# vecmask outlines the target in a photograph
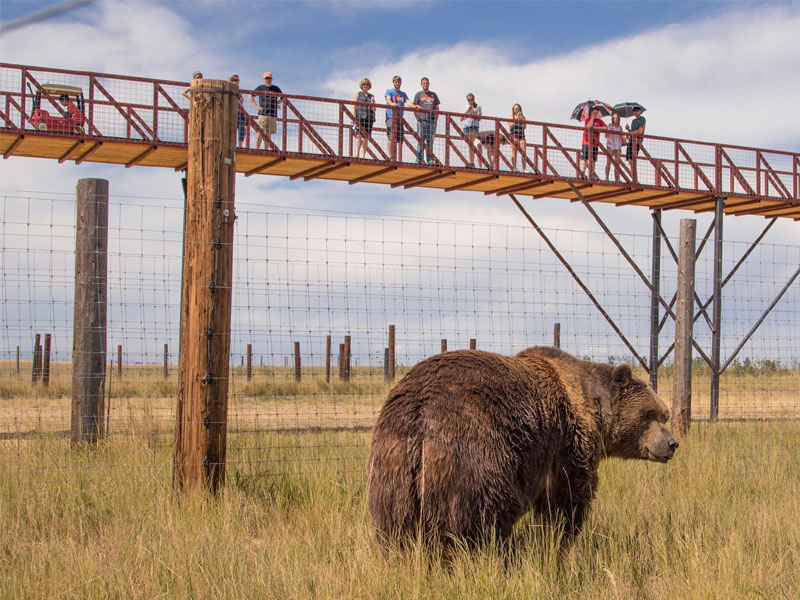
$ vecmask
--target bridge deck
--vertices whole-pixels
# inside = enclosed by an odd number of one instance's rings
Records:
[[[356,111],[354,102],[283,94],[278,109],[278,129],[268,150],[256,150],[257,117],[244,89],[244,141],[236,156],[236,169],[246,175],[263,174],[306,180],[321,179],[388,185],[394,188],[420,187],[481,192],[487,195],[514,194],[533,197],[555,197],[577,200],[573,185],[589,201],[667,209],[683,208],[699,212],[714,210],[714,198],[725,197],[725,213],[800,218],[800,155],[795,153],[651,136],[642,138],[642,152],[633,160],[620,163],[620,182],[583,180],[578,170],[583,131],[581,127],[527,121],[526,129],[525,173],[513,171],[510,156],[509,125],[506,119],[481,118],[481,132],[493,134],[498,152],[476,156],[476,168],[469,167],[468,139],[463,132],[460,113],[439,113],[435,136],[429,151],[437,166],[415,165],[416,151],[420,143],[413,111],[404,111],[405,136],[395,156],[387,156],[381,107],[366,159],[354,158]],[[78,162],[94,162],[181,169],[186,169],[188,101],[180,95],[186,83],[0,63],[0,151],[4,157],[23,156]],[[45,90],[48,83],[76,85],[84,91],[86,123],[68,132],[40,131],[32,121],[34,92],[41,92],[41,106],[57,117],[69,118],[65,108]],[[602,177],[611,156],[601,136],[596,172]]]

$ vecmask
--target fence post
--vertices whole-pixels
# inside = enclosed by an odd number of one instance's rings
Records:
[[[722,287],[721,283],[722,275],[723,227],[724,205],[725,197],[716,197],[715,202],[715,208],[713,254],[714,258],[713,275],[712,336],[710,403],[710,421],[716,421],[718,417],[719,399],[720,356],[722,308]],[[721,183],[721,168],[717,168],[717,176]]]
[[[651,290],[649,359],[648,364],[650,383],[654,390],[658,390],[659,346],[659,332],[660,308],[659,301],[661,273],[661,249],[662,245],[661,228],[661,209],[653,209],[652,214],[653,225],[652,232]]]
[[[169,363],[168,344],[164,344],[163,351],[163,371],[164,379],[169,379]]]
[[[248,343],[247,346],[247,364],[246,373],[247,381],[252,381],[252,344]]]
[[[441,347],[441,353],[443,353],[447,352],[447,339],[443,338],[441,340],[441,344],[440,349]]]
[[[561,348],[560,339],[560,323],[556,322],[553,329],[553,347],[559,349]]]
[[[20,373],[20,347],[16,345],[16,374],[19,375]]]
[[[331,343],[332,345],[331,335],[327,335],[326,338],[325,373],[325,379],[326,383],[330,383],[331,371]]]
[[[351,374],[351,336],[345,336],[344,351],[344,380],[349,382]]]
[[[40,340],[41,336],[37,333],[35,337],[33,352],[32,370],[32,374],[31,379],[32,384],[36,384],[39,380],[39,364],[40,354],[39,356]]]
[[[201,79],[190,82],[191,96],[188,130],[187,201],[185,221],[179,368],[179,380],[173,478],[173,486],[176,491],[205,488],[215,493],[224,485],[227,435],[228,391],[230,368],[230,339],[233,257],[235,150],[237,99],[236,86],[227,80]]]
[[[44,346],[42,370],[42,383],[45,387],[49,387],[50,371],[51,336],[51,334],[47,333],[44,339]]]
[[[469,342],[469,349],[472,350],[476,350],[476,338],[471,338]]]
[[[344,369],[345,351],[345,347],[344,343],[340,343],[339,345],[338,359],[338,363],[339,379],[344,381],[345,375]]]
[[[383,364],[384,378],[385,382],[390,382],[389,371],[389,350],[387,346],[384,350]]]
[[[77,203],[74,302],[72,367],[71,438],[73,444],[84,442],[95,443],[102,434],[105,398],[107,326],[107,260],[108,238],[108,181],[101,179],[80,179],[77,184]]]
[[[388,329],[388,353],[387,357],[388,369],[388,381],[395,381],[395,375],[396,354],[395,347],[395,325],[391,324]]]
[[[118,376],[122,378],[122,356],[123,352],[121,343],[117,346],[117,354]]]
[[[295,381],[301,381],[301,363],[300,346],[300,342],[296,341],[294,343],[294,377]]]
[[[675,313],[676,317],[674,356],[674,367],[671,421],[673,435],[683,435],[688,431],[691,418],[692,347],[694,293],[696,220],[692,219],[681,219],[680,226],[678,276]]]

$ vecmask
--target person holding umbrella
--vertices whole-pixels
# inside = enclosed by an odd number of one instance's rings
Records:
[[[642,115],[644,108],[638,105],[631,108],[634,118],[630,126],[626,125],[625,129],[631,134],[628,138],[628,143],[626,157],[631,164],[634,183],[637,181],[636,156],[641,148],[641,136],[645,133],[646,120]]]
[[[587,117],[584,122],[584,130],[582,142],[582,159],[580,162],[581,177],[586,177],[586,167],[589,160],[589,150],[591,147],[592,158],[590,163],[591,179],[599,179],[595,172],[596,163],[598,155],[598,149],[600,134],[599,129],[606,129],[606,124],[600,117],[600,110],[598,106],[594,105],[590,107],[588,119]]]

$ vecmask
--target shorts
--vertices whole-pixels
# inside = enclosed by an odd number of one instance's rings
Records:
[[[472,125],[464,127],[463,132],[466,135],[474,134],[478,132],[478,126],[476,125]]]
[[[626,156],[627,160],[629,161],[633,159],[633,153],[634,155],[633,148],[635,145],[636,149],[636,154],[638,154],[640,147],[640,143],[632,141],[629,141],[627,145]]]
[[[403,138],[403,124],[402,120],[397,123],[397,129],[394,133],[394,142],[402,142]],[[392,135],[394,123],[394,118],[386,118],[386,128],[387,138],[392,139]]]
[[[513,140],[525,140],[525,131],[524,127],[518,125],[514,125],[511,129],[510,134],[510,138]]]
[[[589,146],[585,144],[582,147],[582,154],[583,160],[588,160],[588,154]],[[592,159],[595,163],[597,161],[598,153],[598,147],[594,146],[592,149]]]
[[[272,134],[276,133],[277,129],[277,120],[275,116],[265,115],[259,115],[257,121],[258,125],[264,132],[268,132]]]
[[[368,117],[357,117],[357,122],[359,124],[353,127],[354,134],[358,136],[363,135],[361,129],[365,132],[367,136],[371,136],[374,124],[374,118]]]

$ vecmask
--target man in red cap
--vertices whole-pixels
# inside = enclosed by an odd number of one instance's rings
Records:
[[[258,118],[257,123],[261,130],[258,136],[256,145],[257,150],[260,146],[263,139],[265,150],[268,149],[271,142],[271,135],[275,133],[277,129],[277,108],[282,98],[264,94],[258,94],[258,105],[253,95],[249,95],[251,102],[258,111]],[[254,91],[259,92],[283,93],[278,86],[272,84],[272,76],[271,72],[264,72],[263,76],[264,84],[257,86]]]

